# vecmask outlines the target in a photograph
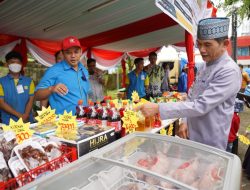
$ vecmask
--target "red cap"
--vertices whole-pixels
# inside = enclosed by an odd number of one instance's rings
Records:
[[[62,43],[62,49],[65,50],[66,50],[72,47],[80,47],[81,49],[81,45],[79,41],[76,37],[72,36],[65,38]]]

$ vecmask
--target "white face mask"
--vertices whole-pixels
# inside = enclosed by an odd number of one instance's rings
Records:
[[[9,70],[13,72],[14,73],[19,73],[21,71],[22,65],[15,63],[11,63],[9,66]]]

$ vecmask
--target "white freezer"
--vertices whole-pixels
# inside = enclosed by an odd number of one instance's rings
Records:
[[[79,190],[107,190],[140,189],[145,190],[156,189],[161,190],[186,189],[223,190],[239,190],[241,177],[241,164],[240,160],[237,156],[206,145],[179,138],[146,133],[133,133],[102,148],[84,156],[77,161],[43,178],[37,180],[32,183],[25,186],[20,189],[27,189],[38,190],[42,189]]]

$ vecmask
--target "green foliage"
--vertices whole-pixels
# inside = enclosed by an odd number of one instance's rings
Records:
[[[128,56],[128,57],[126,61],[127,66],[128,64],[128,72],[132,71],[132,70],[134,67],[134,63],[132,59],[130,59],[132,58]]]
[[[237,8],[237,12],[240,17],[241,20],[243,20],[243,18],[247,18],[250,19],[250,0],[225,0],[225,2],[224,3],[220,3],[218,6],[218,8],[223,8],[227,13],[228,11],[228,16],[232,15],[232,14],[235,9],[235,5],[239,3],[243,3],[242,4],[241,6]]]

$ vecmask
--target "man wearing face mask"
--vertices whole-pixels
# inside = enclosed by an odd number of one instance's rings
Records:
[[[26,122],[33,122],[33,117],[31,112],[33,104],[34,96],[34,83],[31,78],[26,77],[21,75],[22,63],[22,57],[20,53],[13,51],[7,54],[5,58],[9,68],[9,74],[1,78],[0,79],[0,109],[2,122],[5,124],[9,124],[10,119],[17,121],[20,117]]]

